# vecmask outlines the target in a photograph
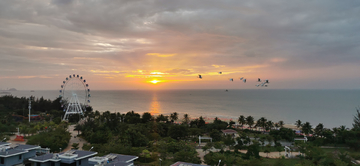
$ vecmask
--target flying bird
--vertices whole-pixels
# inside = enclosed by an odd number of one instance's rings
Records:
[[[243,82],[246,83],[246,79],[243,79]]]
[[[231,81],[233,81],[233,78],[228,79]]]
[[[254,86],[258,87],[261,86],[259,85],[261,84],[258,84]]]
[[[202,76],[200,75],[198,75],[198,78],[202,79]]]
[[[265,80],[265,83],[269,83],[269,81],[267,80]]]
[[[222,74],[222,72],[219,72],[219,74]]]
[[[244,78],[245,77],[241,77],[240,80],[243,80]]]
[[[261,80],[262,79],[258,78],[258,82],[261,82]]]

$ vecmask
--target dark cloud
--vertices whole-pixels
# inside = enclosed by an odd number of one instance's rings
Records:
[[[179,1],[157,0],[124,0],[120,1],[106,0],[99,1],[79,0],[51,0],[35,1],[18,0],[14,1],[0,1],[0,54],[2,70],[0,75],[27,75],[31,73],[45,74],[67,72],[75,70],[79,71],[100,70],[108,71],[117,70],[122,74],[140,69],[145,70],[161,70],[165,72],[185,75],[190,73],[205,72],[213,72],[212,65],[224,65],[227,71],[241,72],[241,67],[252,66],[267,66],[266,71],[296,71],[310,69],[322,71],[324,68],[344,66],[342,71],[347,73],[348,67],[356,66],[360,61],[359,50],[360,36],[357,32],[360,27],[360,1],[352,1],[342,2],[333,0],[305,1],[245,1],[231,0],[221,1],[209,0],[199,1],[185,0]],[[149,53],[166,53],[177,55],[165,58],[145,55]],[[258,69],[251,69],[252,73]],[[306,74],[300,77],[307,78]]]

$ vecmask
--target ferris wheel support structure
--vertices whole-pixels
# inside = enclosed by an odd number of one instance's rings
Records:
[[[85,109],[84,112],[80,103],[76,94],[72,94],[74,95],[72,96],[68,105],[67,109],[63,118],[63,120],[67,120],[68,119],[70,115],[75,114],[76,114],[84,115],[83,111],[84,113]]]
[[[85,111],[86,111],[86,107],[90,102],[89,97],[90,99],[90,92],[89,85],[87,84],[85,79],[81,76],[73,74],[66,78],[66,79],[61,86],[60,94],[59,97],[61,97],[60,103],[61,102],[62,103],[61,107],[64,107],[64,111],[65,113],[63,119],[61,119],[65,121],[68,120],[71,115],[76,114],[83,116]]]

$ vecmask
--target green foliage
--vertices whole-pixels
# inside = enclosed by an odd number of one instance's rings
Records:
[[[213,129],[209,134],[211,138],[212,138],[214,142],[221,141],[222,139],[222,134],[217,130]]]
[[[302,127],[302,132],[306,134],[311,134],[312,132],[312,127],[309,122],[307,122],[303,124]]]
[[[250,129],[254,124],[254,118],[252,116],[248,116],[246,119],[246,124],[249,125]]]
[[[72,145],[72,149],[79,149],[79,143],[73,143]]]
[[[353,125],[353,129],[356,130],[360,130],[360,113],[359,108],[356,108],[357,113],[356,114],[355,116],[354,114]]]
[[[259,154],[260,150],[260,147],[258,143],[256,142],[255,142],[251,145],[249,145],[247,149],[248,149],[247,153],[246,154],[246,159],[250,159],[251,157],[258,158],[256,159],[260,158]]]
[[[168,133],[168,137],[169,136],[174,139],[178,139],[179,140],[184,138],[188,136],[188,126],[186,125],[174,125],[170,126]]]
[[[34,145],[40,145],[40,146],[45,148],[46,147],[50,148],[52,152],[58,152],[60,147],[61,148],[63,149],[66,148],[69,142],[71,136],[69,132],[62,126],[60,126],[52,130],[44,131],[30,137],[28,140],[27,144]]]
[[[289,141],[293,141],[295,136],[295,132],[291,129],[284,128],[280,128],[280,130],[271,130],[269,134],[273,137],[275,143],[277,140],[281,140],[281,139]]]

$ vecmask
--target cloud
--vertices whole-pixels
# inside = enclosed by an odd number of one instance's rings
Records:
[[[359,9],[360,2],[356,1],[341,2],[333,0],[303,1],[291,1],[281,0],[276,2],[263,0],[255,1],[245,1],[231,0],[227,1],[205,0],[194,1],[188,0],[179,1],[123,0],[115,1],[107,0],[99,1],[77,0],[42,0],[40,1],[0,1],[0,74],[3,78],[17,76],[38,76],[67,75],[75,72],[90,76],[95,79],[107,77],[115,79],[121,77],[126,81],[131,81],[130,77],[140,78],[149,76],[150,71],[156,71],[169,74],[156,74],[165,77],[172,77],[176,80],[190,80],[195,75],[201,73],[215,73],[221,70],[229,75],[249,74],[282,73],[281,71],[305,71],[296,77],[307,79],[311,73],[307,70],[322,71],[329,67],[335,67],[345,73],[360,63],[359,50],[360,36],[357,32],[360,27]],[[332,81],[333,77],[331,73],[322,75],[328,79]],[[11,86],[12,80],[2,86]],[[291,86],[298,86],[292,82]],[[99,88],[104,87],[99,83]],[[144,71],[134,73],[139,70]]]
[[[146,55],[156,56],[161,57],[170,57],[175,55],[177,54],[167,54],[153,53],[147,53]]]

